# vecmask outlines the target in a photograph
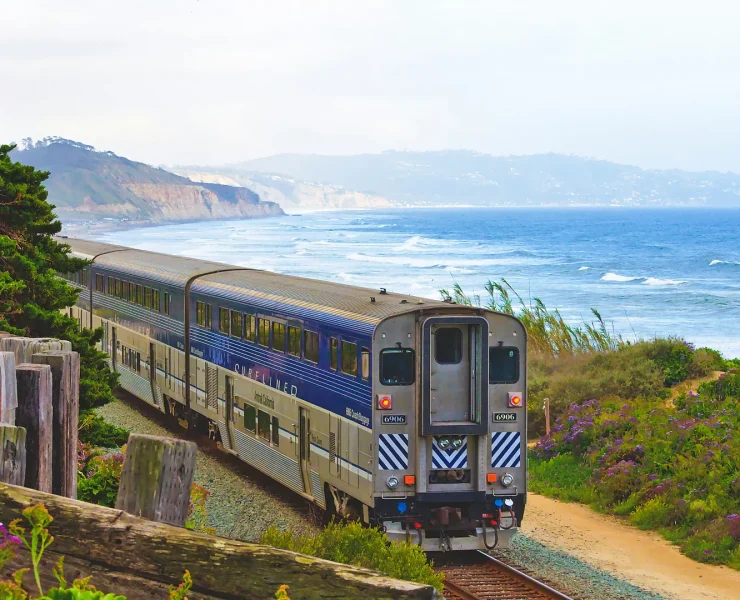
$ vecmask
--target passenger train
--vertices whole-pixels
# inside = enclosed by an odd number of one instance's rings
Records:
[[[231,453],[333,514],[381,527],[391,540],[406,540],[428,551],[451,551],[505,547],[522,520],[526,501],[526,332],[517,318],[475,307],[314,280],[89,241],[63,238],[73,255],[93,262],[83,271],[66,277],[82,291],[70,314],[84,327],[103,327],[102,347],[126,390],[187,425],[207,432]]]

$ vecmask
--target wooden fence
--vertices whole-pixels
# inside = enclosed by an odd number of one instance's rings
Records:
[[[189,531],[183,527],[187,514],[197,448],[193,442],[161,437],[132,434],[127,445],[115,510],[76,500],[79,399],[79,357],[64,341],[13,337],[0,332],[0,522],[7,523],[22,516],[23,509],[43,502],[54,519],[48,529],[55,539],[40,565],[45,589],[57,584],[51,570],[60,555],[64,555],[67,580],[92,575],[95,586],[127,596],[129,600],[167,598],[168,585],[177,585],[187,568],[195,581],[189,599],[271,599],[280,585],[288,585],[291,599],[348,598],[438,598],[437,592],[431,587],[395,580],[370,571],[255,544],[245,543]],[[0,573],[5,578],[17,569],[31,564],[29,554],[24,551]],[[24,579],[27,589],[35,589],[29,572]]]

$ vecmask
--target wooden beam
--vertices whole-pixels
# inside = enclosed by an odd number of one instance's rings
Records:
[[[25,486],[51,493],[52,439],[52,378],[51,369],[48,365],[20,364],[16,369],[17,392],[19,401],[16,416],[17,425],[26,429],[26,473]]]
[[[194,598],[206,594],[219,599],[242,600],[272,598],[279,585],[288,584],[291,598],[308,600],[361,598],[365,600],[405,598],[424,599],[440,598],[432,587],[392,579],[371,571],[255,544],[233,541],[135,517],[124,512],[6,484],[0,484],[0,521],[7,523],[20,516],[25,507],[43,503],[55,519],[48,528],[55,539],[51,550],[73,558],[92,562],[99,566],[158,582],[176,584],[180,581],[184,569],[189,569],[194,579]],[[140,598],[153,598],[143,590]]]
[[[72,498],[77,498],[77,456],[79,413],[80,358],[78,352],[53,350],[32,356],[32,363],[50,365],[52,375],[53,436],[52,463],[52,493]]]
[[[26,431],[24,428],[0,424],[0,482],[8,483],[16,485],[23,485],[25,480],[26,468]]]
[[[4,423],[10,425],[15,425],[15,417],[17,406],[16,379],[15,372],[16,367],[15,356],[13,352],[0,352],[0,423]]]
[[[139,434],[131,434],[128,439],[116,503],[116,508],[144,518],[177,526],[184,526],[188,511],[191,486],[195,469],[197,446],[194,442],[171,438]]]

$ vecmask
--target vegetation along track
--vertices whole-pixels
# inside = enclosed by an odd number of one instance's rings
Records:
[[[575,600],[518,569],[482,552],[457,553],[450,557],[443,557],[438,564],[438,569],[445,574],[444,597],[451,600]]]

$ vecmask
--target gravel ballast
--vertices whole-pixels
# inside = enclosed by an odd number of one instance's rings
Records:
[[[196,460],[195,482],[207,488],[211,493],[206,504],[209,526],[213,527],[219,536],[254,542],[272,524],[283,530],[291,529],[301,532],[313,531],[316,515],[307,502],[279,485],[265,482],[265,478],[245,465],[236,469],[229,464],[233,458],[226,455],[214,456],[199,449]],[[183,437],[175,423],[172,428],[166,428],[150,419],[129,403],[118,400],[96,410],[106,421],[136,433],[172,437]],[[275,495],[275,490],[284,492],[283,496],[293,496],[289,501]],[[142,410],[153,410],[143,404]]]

